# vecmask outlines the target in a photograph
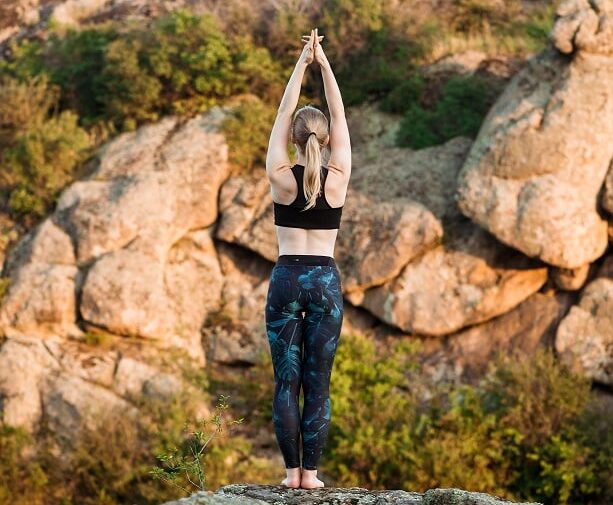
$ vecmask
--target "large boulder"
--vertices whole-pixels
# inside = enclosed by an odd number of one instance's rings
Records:
[[[79,271],[76,262],[70,237],[49,218],[41,223],[10,252],[5,263],[3,273],[9,277],[9,287],[0,307],[0,329],[4,335],[24,334],[37,335],[43,338],[50,335],[80,335],[81,331],[76,324],[77,304],[75,288]]]
[[[8,338],[0,348],[0,420],[10,425],[22,427],[31,432],[35,431],[43,417],[59,442],[70,445],[76,441],[75,433],[83,427],[95,428],[119,415],[138,416],[139,412],[134,406],[134,399],[145,397],[170,401],[182,390],[191,391],[196,399],[202,394],[178,375],[151,349],[137,351],[134,344],[123,345],[123,338],[107,335],[108,342],[91,343],[51,336],[44,339],[36,336],[17,336]],[[203,399],[197,406],[199,412],[206,416],[210,410]]]
[[[449,237],[445,243],[429,251],[407,265],[395,279],[382,285],[369,289],[362,293],[349,294],[348,299],[367,308],[381,319],[409,333],[433,336],[443,336],[457,331],[467,326],[486,321],[510,310],[541,288],[547,279],[547,268],[501,245],[484,231],[476,228],[470,223],[464,223],[449,231]]]
[[[120,136],[100,149],[98,167],[87,179],[75,183],[62,193],[52,219],[72,238],[77,263],[84,275],[79,287],[80,297],[79,313],[85,324],[123,335],[150,338],[162,344],[183,348],[204,364],[204,354],[200,341],[200,329],[209,311],[216,309],[223,280],[211,235],[218,215],[217,197],[220,186],[229,175],[227,148],[223,136],[215,130],[225,115],[218,108],[183,123],[173,117]]]
[[[395,197],[389,194],[389,190],[383,192],[384,188],[371,188],[371,193],[359,192],[354,178],[346,200],[336,248],[339,268],[343,274],[345,292],[365,288],[393,279],[406,263],[440,241],[442,236],[442,225],[433,213],[423,205],[403,195],[401,188],[390,186],[396,193]],[[220,197],[220,209],[221,215],[215,238],[243,246],[273,262],[279,255],[273,216],[273,208],[269,182],[263,173],[247,176],[233,177],[222,186]],[[466,141],[455,144],[446,157],[456,159],[463,154],[466,145]],[[395,174],[388,174],[401,180],[402,176],[399,169]],[[403,180],[404,186],[408,186],[409,181]]]
[[[471,146],[470,139],[458,137],[441,146],[415,151],[398,148],[381,148],[377,157],[370,154],[365,159],[358,150],[355,156],[357,162],[350,191],[371,196],[374,209],[387,201],[402,201],[406,206],[418,204],[431,213],[444,231],[442,238],[425,242],[402,262],[400,270],[390,270],[394,277],[378,283],[357,283],[354,289],[345,288],[347,299],[352,303],[366,308],[383,321],[409,333],[434,336],[451,334],[467,326],[488,320],[513,308],[539,289],[546,282],[547,267],[496,241],[493,237],[460,214],[454,199],[456,177]],[[362,264],[360,247],[354,246],[355,233],[346,233],[341,229],[337,243],[342,247],[341,266],[352,260],[350,271],[354,270],[354,264]],[[369,268],[391,268],[373,254]],[[388,241],[382,240],[376,243],[380,251],[379,256],[385,260]],[[424,237],[424,230],[412,227],[414,238]]]
[[[261,353],[269,351],[265,328],[264,309],[272,263],[258,257],[246,249],[222,242],[216,242],[224,283],[220,297],[222,301],[218,310],[209,314],[202,330],[207,360],[228,364],[256,363],[261,357]]]
[[[60,367],[41,338],[22,338],[16,339],[10,338],[5,341],[0,349],[0,397],[1,401],[0,418],[4,423],[14,426],[20,426],[31,432],[35,430],[43,413],[43,405],[41,397],[41,384],[45,377]]]
[[[554,45],[533,57],[513,79],[488,114],[458,178],[457,201],[462,212],[505,243],[531,256],[563,268],[578,268],[601,256],[607,247],[607,223],[598,212],[598,195],[613,156],[613,61],[612,0],[574,0],[561,5],[552,35]]]

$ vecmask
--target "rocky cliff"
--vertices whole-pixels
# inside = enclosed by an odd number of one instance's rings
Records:
[[[528,354],[541,345],[555,348],[561,361],[606,387],[613,386],[613,262],[610,250],[613,203],[613,106],[612,1],[566,1],[559,10],[550,48],[534,57],[516,74],[489,113],[476,140],[459,137],[435,147],[415,151],[390,145],[398,119],[364,107],[348,110],[354,149],[354,169],[335,253],[347,302],[343,331],[363,332],[374,337],[391,335],[423,342],[423,362],[433,381],[480,372],[495,351],[518,347]],[[3,272],[11,281],[0,310],[0,414],[5,422],[34,430],[44,416],[58,435],[71,435],[80,424],[102,422],[107,414],[117,411],[138,415],[129,395],[171,396],[183,384],[178,376],[157,362],[172,349],[184,352],[201,367],[211,360],[227,364],[255,362],[257,352],[268,347],[262,314],[270,271],[278,253],[269,186],[263,169],[246,176],[232,174],[227,161],[228,147],[218,125],[229,110],[219,107],[187,121],[169,117],[113,139],[100,150],[88,176],[68,187],[60,197],[56,209],[7,255]],[[100,334],[113,342],[108,348],[90,344]]]

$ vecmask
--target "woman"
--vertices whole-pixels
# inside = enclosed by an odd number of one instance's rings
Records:
[[[320,43],[316,29],[302,39],[306,43],[284,93],[270,137],[265,167],[271,186],[277,237],[279,245],[279,256],[272,270],[265,309],[267,333],[271,349],[276,384],[273,402],[273,422],[278,443],[285,462],[287,477],[281,483],[289,487],[315,488],[325,486],[317,477],[317,463],[327,441],[331,412],[329,385],[332,367],[343,319],[343,302],[340,276],[333,254],[351,171],[351,145],[341,94],[330,65]],[[305,69],[315,59],[321,69],[330,116],[330,132],[326,116],[315,107],[306,106],[295,112]],[[297,150],[297,163],[292,165],[286,150],[290,138]],[[327,168],[322,166],[322,150],[329,144],[331,152]],[[298,401],[301,385],[304,393],[304,406],[301,418]],[[299,449],[301,435],[303,457],[301,470]]]

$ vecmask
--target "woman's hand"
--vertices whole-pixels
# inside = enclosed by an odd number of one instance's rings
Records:
[[[313,41],[315,37],[315,31],[311,29],[311,34],[308,36],[303,36],[303,42],[307,42],[306,43],[300,56],[299,61],[308,65],[313,62],[314,56],[314,48]]]
[[[312,43],[314,56],[311,60],[311,63],[314,60],[321,65],[326,62],[327,59],[325,55],[322,47],[320,43],[324,36],[318,36],[318,29],[317,29],[311,31],[311,36],[302,35],[302,41]]]

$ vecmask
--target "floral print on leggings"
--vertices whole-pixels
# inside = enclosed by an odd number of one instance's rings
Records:
[[[300,467],[299,445],[302,434],[303,468],[314,470],[326,444],[331,416],[331,403],[329,395],[329,383],[343,318],[343,301],[340,276],[337,266],[317,265],[282,265],[276,264],[273,268],[267,295],[266,310],[266,329],[271,350],[275,379],[275,389],[273,401],[273,422],[278,443],[287,468]],[[302,418],[299,409],[299,397],[301,385],[304,393],[304,403]]]

